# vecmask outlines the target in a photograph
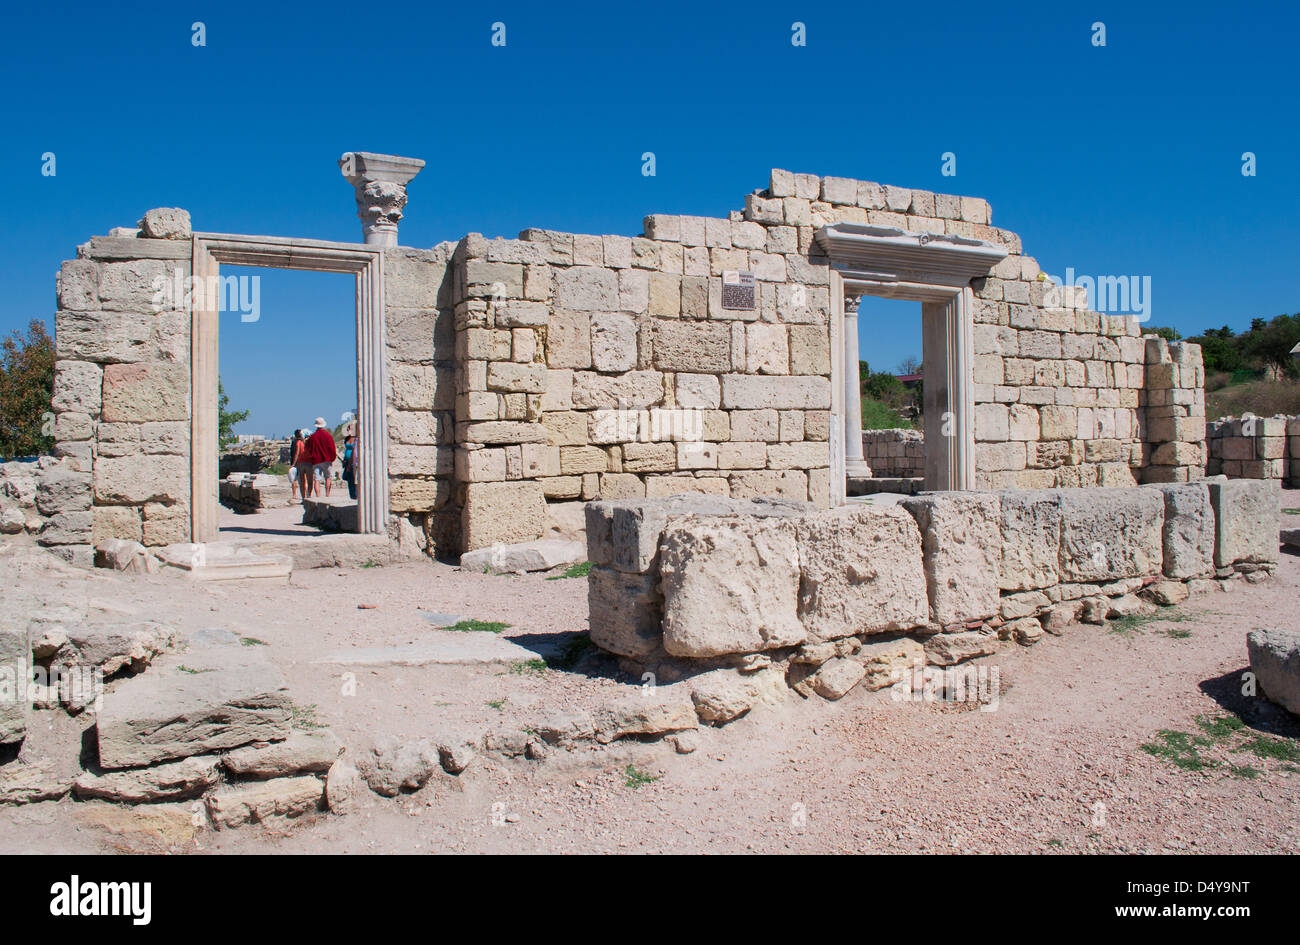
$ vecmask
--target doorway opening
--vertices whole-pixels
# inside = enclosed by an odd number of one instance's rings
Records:
[[[925,467],[923,338],[921,304],[911,301],[865,295],[857,297],[856,328],[858,335],[858,381],[861,416],[862,464],[847,470],[847,495],[913,495],[924,488]]]
[[[221,268],[222,291],[218,395],[220,538],[300,538],[326,531],[357,532],[356,480],[349,460],[355,449],[356,381],[355,304],[345,275],[239,266]]]
[[[191,453],[192,539],[197,542],[246,537],[290,539],[329,530],[378,534],[385,531],[388,505],[383,314],[383,258],[381,248],[331,242],[218,234],[196,234],[194,241],[191,335]],[[298,465],[297,494],[305,481],[312,482],[303,505],[287,505],[262,527],[245,525],[219,500],[233,461],[222,462],[223,439],[240,436],[230,414],[245,409],[231,396],[223,405],[219,352],[222,321],[226,323],[228,353],[243,353],[263,376],[254,381],[238,366],[230,376],[234,394],[258,399],[260,417],[249,411],[248,450],[258,449],[251,437],[271,435],[250,428],[264,419],[275,434],[291,441],[266,448],[273,471],[265,481],[268,491],[295,493],[288,471],[293,429],[322,430],[337,452],[344,434],[352,433],[351,477],[355,484],[355,499],[343,479],[341,462],[321,462],[328,450],[298,455],[316,467]],[[298,314],[289,275],[265,270],[296,270],[317,273],[351,273],[355,279],[351,318],[339,307]],[[337,297],[338,285],[314,284],[309,297],[321,305],[316,286]],[[250,500],[247,492],[226,486],[232,505]],[[286,386],[303,377],[302,390],[289,391]],[[286,344],[262,343],[280,335]]]

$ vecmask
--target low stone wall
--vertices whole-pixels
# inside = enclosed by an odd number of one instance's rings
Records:
[[[906,429],[863,430],[862,438],[865,461],[872,471],[873,477],[898,478],[924,477],[925,453],[924,435],[921,431]]]
[[[1207,473],[1213,475],[1222,474],[1232,478],[1281,480],[1292,487],[1300,483],[1300,416],[1277,415],[1269,418],[1260,418],[1248,415],[1240,418],[1228,417],[1207,423],[1206,430],[1208,449]]]
[[[1216,479],[1185,483],[1111,489],[928,493],[889,507],[847,506],[820,511],[803,502],[694,496],[598,502],[587,505],[590,623],[592,642],[635,665],[661,674],[712,666],[751,669],[777,665],[797,692],[844,693],[865,678],[886,686],[892,671],[913,661],[945,666],[995,652],[1004,640],[1027,645],[1068,625],[1154,610],[1156,603],[1173,604],[1216,580],[1261,580],[1277,565],[1279,516],[1275,484]],[[827,679],[814,678],[830,663]]]
[[[221,503],[239,513],[253,513],[263,509],[290,506],[292,494],[287,476],[267,475],[254,475],[235,473],[219,481],[219,497]]]

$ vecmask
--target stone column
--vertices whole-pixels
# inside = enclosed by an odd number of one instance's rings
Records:
[[[845,394],[845,469],[847,478],[869,478],[873,473],[864,458],[862,440],[861,398],[859,356],[858,321],[857,315],[861,296],[845,294],[844,299]]]
[[[339,160],[339,166],[344,176],[355,188],[358,215],[363,224],[364,241],[367,245],[394,247],[398,245],[397,226],[407,201],[406,185],[420,172],[426,162],[418,159],[365,152],[346,152]]]

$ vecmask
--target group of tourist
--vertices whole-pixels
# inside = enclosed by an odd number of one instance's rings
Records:
[[[332,464],[340,458],[334,438],[323,418],[317,417],[314,423],[315,429],[309,436],[305,430],[296,430],[290,446],[290,468],[291,498],[302,500],[320,494],[322,486],[326,497],[330,496],[332,481],[330,473]],[[357,478],[356,474],[357,454],[354,428],[350,426],[345,430],[342,458],[342,479],[347,485],[350,498],[357,499]]]

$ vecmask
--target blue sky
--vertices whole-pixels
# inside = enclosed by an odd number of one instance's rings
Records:
[[[366,8],[326,2],[287,10],[264,3],[10,5],[0,39],[5,139],[0,168],[11,192],[0,205],[0,253],[6,272],[0,332],[53,316],[53,275],[80,241],[136,221],[149,206],[186,206],[199,230],[360,240],[352,194],[335,163],[352,148],[422,157],[428,165],[412,185],[401,242],[422,248],[472,231],[509,236],[530,225],[582,232],[636,234],[647,212],[724,215],[779,167],[987,197],[998,225],[1016,230],[1047,272],[1151,276],[1153,322],[1189,333],[1300,309],[1291,276],[1300,257],[1300,144],[1294,59],[1300,16],[1294,4],[966,4],[668,3],[652,4],[427,4]],[[254,410],[244,431],[273,433],[352,406],[351,286],[345,277],[272,274],[265,276],[258,324],[223,323],[222,376],[234,405]],[[862,319],[863,357],[884,368],[920,351],[918,323]],[[940,176],[941,154],[957,154],[957,176]],[[641,176],[642,152],[656,152],[657,176]],[[1257,177],[1240,174],[1245,150],[1257,154]],[[791,46],[791,23],[806,24],[807,46]],[[505,22],[507,46],[491,46],[492,23]],[[192,22],[205,22],[207,46],[191,45]],[[43,153],[56,154],[57,176],[40,175]],[[1095,21],[1106,23],[1106,48],[1090,43]]]

